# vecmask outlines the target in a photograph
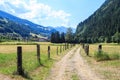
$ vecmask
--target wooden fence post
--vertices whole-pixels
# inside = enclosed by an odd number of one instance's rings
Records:
[[[66,49],[66,42],[65,44],[65,51]]]
[[[85,45],[84,50],[85,48],[85,52],[88,57],[89,53],[89,45],[87,45],[89,44]]]
[[[73,43],[72,46],[73,48]]]
[[[99,45],[98,48],[98,52],[101,52],[102,50],[102,45]]]
[[[40,46],[41,45],[37,44],[37,59],[39,63],[41,63],[40,58]]]
[[[63,52],[64,50],[64,44],[63,46]]]
[[[89,57],[89,45],[87,45],[87,54]]]
[[[75,46],[75,43],[72,45]]]
[[[75,45],[75,43],[73,43],[73,48]]]
[[[22,63],[22,48],[23,47],[19,46],[17,48],[17,72],[20,76],[21,75],[23,74]]]
[[[63,51],[62,46],[61,44],[61,53]]]
[[[68,50],[69,48],[69,42],[68,44]]]
[[[68,48],[68,42],[67,44],[67,50]]]
[[[57,48],[57,56],[58,54],[58,46]]]
[[[72,44],[70,44],[71,47],[69,48],[72,48]]]
[[[60,46],[60,54],[62,52],[61,45]]]
[[[68,44],[68,50],[69,48],[69,42]]]
[[[84,50],[84,46],[85,46],[83,42],[82,47]]]
[[[48,59],[50,59],[50,46],[48,46]]]

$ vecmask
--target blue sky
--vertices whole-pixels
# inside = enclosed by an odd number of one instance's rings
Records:
[[[73,27],[75,28],[78,24],[80,22],[86,19],[87,18],[97,10],[105,1],[106,0],[0,0],[0,10],[7,11],[5,12],[11,13],[11,14],[21,18],[26,19],[38,24],[45,26],[51,26],[56,27],[58,26]]]

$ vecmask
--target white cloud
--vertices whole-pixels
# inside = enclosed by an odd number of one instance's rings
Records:
[[[69,17],[71,16],[70,14],[65,12],[66,11],[61,10],[57,10],[57,11],[52,8],[49,6],[39,2],[36,0],[0,0],[0,5],[1,9],[13,14],[14,15],[22,18],[27,19],[34,22],[39,24],[45,23],[50,20],[52,19],[53,21],[56,20],[57,20],[58,25],[59,23],[58,27],[60,24],[64,26],[68,26],[69,21]],[[46,24],[42,24],[44,25]],[[47,25],[49,25],[48,23]],[[52,22],[51,23],[52,25]],[[53,23],[54,25],[54,22]]]

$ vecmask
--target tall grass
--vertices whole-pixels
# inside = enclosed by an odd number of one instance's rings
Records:
[[[120,60],[120,53],[116,53],[116,52],[112,54],[109,54],[109,56],[111,60]]]
[[[12,74],[16,69],[16,55],[14,54],[1,54],[0,52],[0,73],[8,74]]]
[[[120,54],[117,53],[109,54],[106,52],[102,51],[98,51],[94,53],[94,58],[98,61],[113,60],[119,60],[120,58]]]
[[[100,52],[95,52],[94,55],[95,59],[98,61],[110,60],[110,58],[108,54],[102,51],[98,51]]]

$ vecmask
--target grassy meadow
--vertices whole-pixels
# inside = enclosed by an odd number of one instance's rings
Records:
[[[104,52],[108,55],[110,59],[108,60],[98,61],[94,58],[94,54],[98,51],[98,45],[100,44],[90,44],[89,47],[89,57],[85,55],[87,54],[84,53],[84,51],[82,48],[82,53],[81,53],[83,57],[87,60],[88,64],[90,65],[92,69],[96,71],[101,78],[105,80],[119,80],[120,78],[120,70],[119,72],[120,68],[120,45],[114,44],[102,44],[102,51]]]
[[[47,75],[49,71],[49,70],[55,61],[60,59],[60,57],[62,57],[65,53],[65,51],[61,53],[60,52],[60,45],[64,45],[62,44],[57,44],[47,43],[47,42],[45,43],[41,42],[43,43],[38,43],[36,44],[40,44],[40,51],[41,61],[42,65],[39,64],[37,60],[37,50],[36,45],[32,45],[37,43],[31,43],[30,45],[30,43],[26,45],[25,44],[27,43],[21,43],[11,42],[7,42],[5,43],[1,43],[0,48],[0,74],[8,75],[13,78],[17,78],[19,80],[24,79],[26,79],[19,76],[13,74],[16,74],[17,66],[17,46],[22,46],[22,51],[23,55],[22,53],[23,59],[22,57],[23,61],[23,68],[25,73],[25,77],[27,77],[29,79],[40,80],[44,80],[44,79]],[[50,50],[51,55],[51,59],[49,61],[48,58],[48,45],[50,45],[50,46],[51,52]],[[57,53],[57,46],[58,48],[59,56],[55,53]]]

